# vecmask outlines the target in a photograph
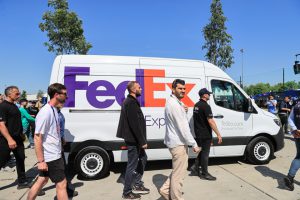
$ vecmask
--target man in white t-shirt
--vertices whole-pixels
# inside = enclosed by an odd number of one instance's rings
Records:
[[[28,195],[27,200],[31,200],[35,199],[37,195],[44,185],[46,185],[49,179],[56,185],[57,200],[67,200],[68,198],[66,188],[67,183],[64,171],[64,162],[62,158],[62,149],[60,131],[60,126],[58,116],[57,108],[59,105],[64,103],[67,97],[66,88],[65,86],[59,83],[54,83],[48,87],[48,95],[50,96],[50,100],[39,112],[36,118],[36,125],[34,141],[35,143],[35,149],[37,157],[38,163],[39,176],[37,180],[33,186],[32,186]]]

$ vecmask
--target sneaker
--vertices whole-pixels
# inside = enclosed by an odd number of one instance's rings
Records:
[[[288,175],[288,177],[287,175],[284,179],[285,185],[290,191],[292,191],[294,190],[294,182],[293,177],[292,177]]]
[[[72,189],[67,188],[67,191],[68,197],[73,197],[78,196],[78,192]]]
[[[130,193],[125,195],[125,194],[122,195],[122,199],[139,199],[142,197],[138,194],[136,194],[132,192],[130,192]]]
[[[45,195],[45,191],[44,190],[40,190],[38,194],[38,196],[42,196]]]
[[[133,186],[132,192],[136,194],[146,194],[150,193],[150,190],[147,188],[143,186]]]
[[[19,190],[20,189],[29,188],[30,186],[28,182],[26,181],[24,182],[22,182],[18,183],[17,189]]]
[[[204,174],[201,173],[199,176],[201,180],[202,179],[206,180],[215,181],[216,179],[217,178],[208,173]]]

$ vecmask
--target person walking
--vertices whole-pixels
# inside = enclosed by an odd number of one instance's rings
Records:
[[[140,107],[140,104],[137,99],[141,94],[142,90],[139,83],[135,81],[130,81],[127,86],[129,94],[124,101],[122,105],[118,128],[117,133],[117,137],[123,138],[127,146],[128,152],[128,159],[125,176],[125,180],[123,192],[122,197],[124,199],[139,199],[141,198],[140,194],[147,194],[151,191],[144,186],[142,179],[147,160],[147,156],[145,150],[148,146],[147,144],[146,129],[146,125],[143,113]]]
[[[66,87],[59,83],[53,83],[48,88],[48,93],[50,100],[39,112],[36,118],[36,128],[34,140],[35,142],[35,148],[38,164],[39,176],[34,184],[31,188],[27,196],[27,200],[31,200],[35,199],[37,195],[42,188],[47,183],[50,177],[52,182],[56,184],[56,192],[58,200],[67,200],[68,198],[66,187],[67,183],[64,170],[64,162],[62,158],[62,147],[60,133],[60,128],[58,116],[57,108],[60,104],[64,104],[67,97]]]
[[[23,135],[24,133],[27,137],[29,141],[29,148],[34,148],[34,146],[33,135],[31,134],[30,123],[34,123],[35,122],[35,118],[32,117],[28,112],[26,108],[28,104],[28,100],[26,99],[22,99],[18,102],[20,102],[20,107],[19,109],[21,113],[21,118],[23,130]]]
[[[287,134],[288,134],[288,115],[290,111],[290,106],[289,101],[290,103],[290,99],[287,95],[282,102],[281,100],[281,102],[279,108],[279,110],[278,115],[281,121],[282,126],[284,129],[284,133]]]
[[[27,109],[28,113],[34,118],[36,118],[37,114],[38,114],[39,110],[36,106],[36,102],[34,101],[29,103],[30,104],[28,108]],[[29,123],[30,129],[30,133],[32,138],[34,137],[35,129],[35,122],[31,122]],[[32,147],[31,145],[30,148],[34,148],[34,142]]]
[[[213,94],[205,88],[202,88],[199,92],[200,100],[195,104],[193,112],[194,131],[195,133],[197,143],[201,147],[201,151],[196,159],[194,164],[191,168],[191,175],[198,175],[201,179],[210,180],[216,180],[216,177],[212,176],[208,171],[208,164],[210,149],[212,142],[212,130],[215,132],[218,138],[218,144],[222,144],[222,138],[214,120],[212,112],[210,105],[206,102],[210,99],[210,94]],[[199,166],[201,166],[201,170],[199,170]]]
[[[25,155],[24,146],[23,142],[25,137],[24,136],[22,130],[21,114],[18,107],[13,103],[18,100],[20,96],[19,88],[15,86],[10,86],[5,89],[6,101],[5,99],[0,105],[0,169],[5,166],[10,157],[11,150],[16,158],[16,166],[18,178],[18,184],[17,189],[29,188],[29,184],[26,178],[25,173]]]
[[[63,149],[66,144],[65,140],[65,136],[64,132],[65,130],[65,118],[62,112],[61,111],[63,104],[59,104],[57,108],[58,110],[58,116],[60,127],[60,132],[62,147],[62,156],[64,163],[65,173],[67,181],[67,186],[66,186],[68,197],[74,197],[78,195],[78,192],[73,189],[72,190],[71,183],[71,179],[69,179],[69,172],[67,168],[67,165],[66,160]]]
[[[284,181],[287,188],[292,191],[294,190],[294,178],[296,174],[300,167],[300,103],[299,101],[292,109],[290,115],[288,119],[288,122],[291,128],[291,132],[294,138],[295,143],[296,147],[296,156],[292,162],[288,173],[286,177],[284,177]]]
[[[276,115],[276,110],[277,102],[271,94],[269,97],[269,99],[266,103],[269,113],[270,112]]]
[[[168,178],[159,190],[159,192],[164,199],[169,200],[183,200],[182,188],[185,175],[188,165],[188,146],[192,146],[194,152],[197,153],[201,151],[192,135],[189,124],[186,112],[187,112],[187,107],[181,101],[185,94],[185,81],[180,79],[175,79],[172,84],[172,93],[169,99],[167,100],[165,108],[165,112],[166,132],[164,142],[169,149],[172,156],[172,172]]]

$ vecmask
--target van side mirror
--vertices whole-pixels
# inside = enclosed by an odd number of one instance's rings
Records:
[[[248,100],[248,106],[246,107],[248,107],[247,111],[250,113],[254,112],[253,111],[253,108],[252,101],[249,97]]]

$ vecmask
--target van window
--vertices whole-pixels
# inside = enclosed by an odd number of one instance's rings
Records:
[[[215,104],[224,108],[242,112],[247,112],[247,98],[241,93],[237,87],[236,87],[231,83],[226,81],[216,80],[212,80],[211,82],[213,95]]]

